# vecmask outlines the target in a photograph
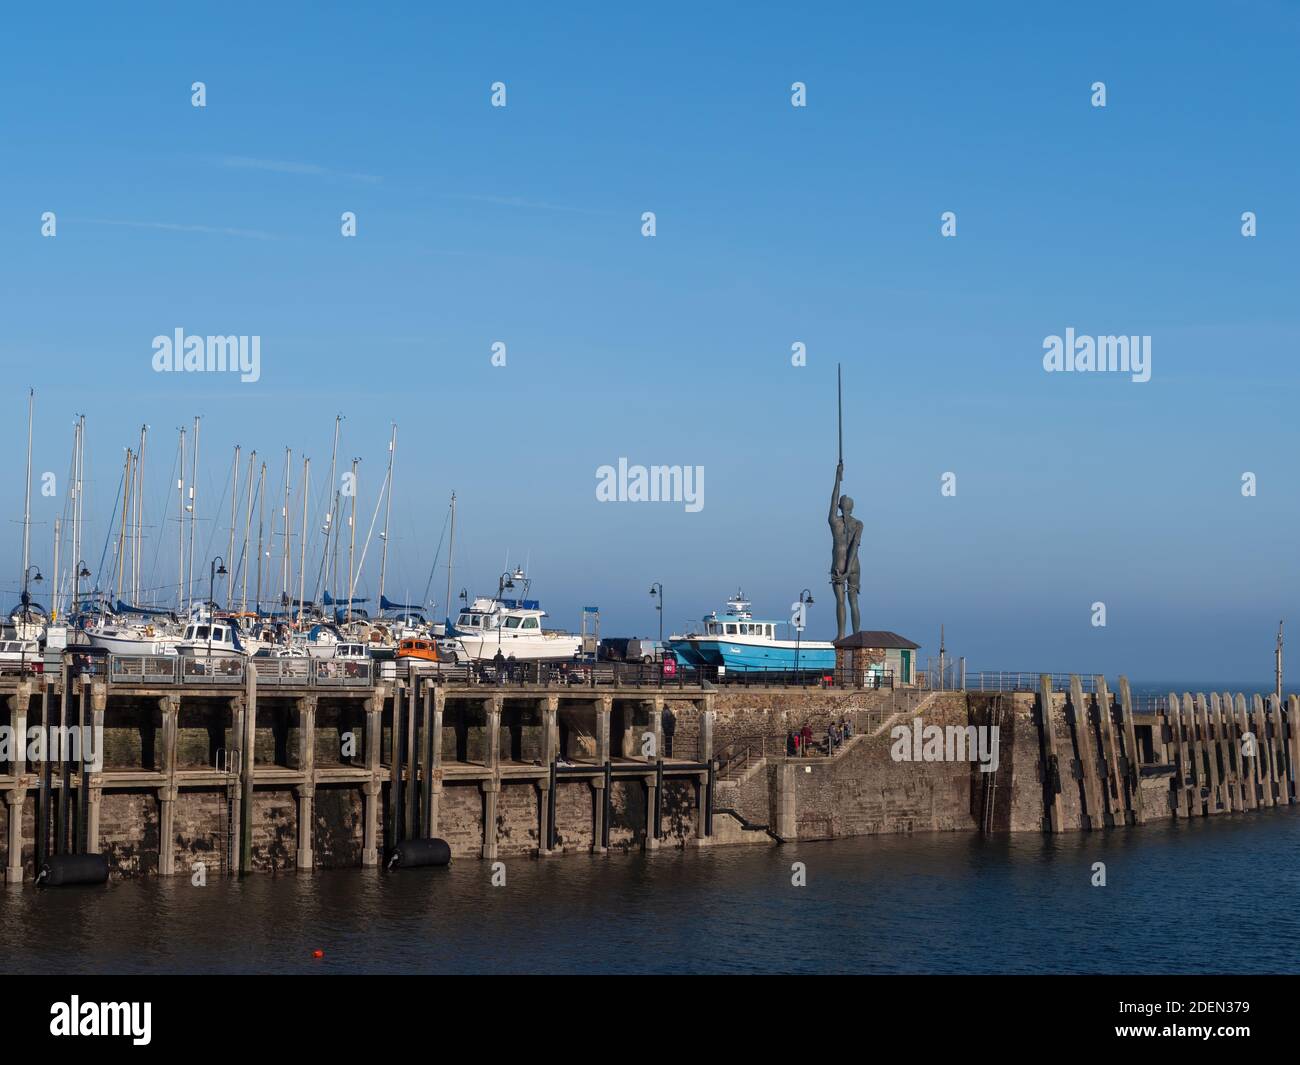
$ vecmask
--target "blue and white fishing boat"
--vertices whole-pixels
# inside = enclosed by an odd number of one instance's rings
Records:
[[[831,642],[777,638],[777,627],[788,623],[754,618],[748,609],[750,604],[739,591],[728,603],[725,612],[711,612],[703,618],[703,632],[672,636],[667,643],[688,665],[722,667],[729,671],[834,671],[835,651]]]

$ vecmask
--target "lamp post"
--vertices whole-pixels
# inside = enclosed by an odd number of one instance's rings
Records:
[[[40,583],[44,580],[38,565],[31,565],[23,574],[23,588],[21,596],[21,602],[23,609],[23,617],[24,621],[28,620],[30,613],[29,609],[30,603],[29,582]],[[36,576],[31,576],[33,569]]]
[[[223,559],[218,555],[212,562],[210,568],[210,591],[208,604],[209,608],[208,631],[208,657],[211,658],[213,624],[215,617],[214,587],[216,575],[226,575],[227,571]]]
[[[23,588],[21,596],[21,602],[22,608],[21,615],[25,628],[30,622],[30,605],[29,582],[39,583],[43,581],[43,577],[38,566],[32,564],[23,574]],[[20,675],[25,675],[25,652],[27,640],[24,632],[19,634],[20,648]],[[35,577],[30,576],[34,569]]]
[[[662,655],[663,635],[663,587],[660,582],[656,582],[651,586],[650,593],[651,597],[657,600],[656,610],[659,612],[659,641]]]
[[[805,623],[805,607],[814,604],[813,596],[807,588],[800,592],[798,603],[798,610],[796,616],[797,620],[795,625],[796,631],[796,649],[795,666],[796,678],[800,668],[800,656],[801,636]]]
[[[504,571],[499,579],[498,596],[498,608],[496,622],[496,627],[498,631],[498,651],[501,651],[502,631],[501,602],[506,589],[514,590],[514,576],[508,571]],[[517,569],[516,574],[521,574]]]
[[[666,657],[666,651],[663,641],[663,588],[662,583],[656,582],[651,586],[649,594],[656,599],[656,609],[659,615],[659,637],[657,653],[658,663],[657,673],[659,686],[663,685],[664,665]]]
[[[89,578],[91,574],[83,560],[78,560],[74,573],[73,610],[74,614],[79,611],[79,586],[81,578]]]

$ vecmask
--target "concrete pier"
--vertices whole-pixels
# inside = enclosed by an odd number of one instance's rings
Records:
[[[199,863],[220,872],[382,865],[386,827],[447,838],[455,853],[491,859],[520,854],[547,856],[554,850],[654,848],[653,813],[673,794],[675,842],[699,844],[699,795],[709,768],[695,758],[695,748],[659,767],[659,716],[668,703],[693,714],[710,705],[713,695],[696,687],[648,697],[637,689],[610,694],[575,686],[452,684],[414,671],[393,680],[365,676],[362,683],[316,683],[316,674],[293,678],[258,660],[231,674],[181,676],[174,661],[152,674],[149,664],[132,672],[70,676],[66,682],[73,714],[83,693],[104,739],[104,765],[51,774],[49,839],[55,812],[85,840],[84,847],[108,853],[115,875],[186,875]],[[15,759],[0,765],[5,822],[0,838],[0,861],[11,884],[34,879],[36,797],[42,793],[39,766]],[[33,700],[33,679],[0,675],[1,722],[23,736],[31,725],[56,725],[66,681],[51,675],[48,700]],[[611,742],[611,718],[641,715],[654,742],[650,756]],[[73,818],[85,779],[85,816]],[[561,750],[561,719],[571,750]],[[641,799],[649,779],[652,800]],[[73,802],[58,803],[69,788]]]
[[[1137,706],[1123,677],[1116,696],[1097,675],[1076,675],[1061,690],[1045,675],[1033,689],[1008,692],[778,688],[605,688],[454,682],[415,670],[396,677],[337,678],[321,670],[297,677],[260,661],[234,675],[133,672],[0,679],[0,722],[18,733],[88,714],[104,735],[104,764],[45,774],[41,763],[8,754],[0,765],[0,794],[4,795],[0,862],[11,885],[34,879],[40,830],[53,846],[56,816],[90,849],[108,854],[114,876],[187,875],[199,864],[216,873],[382,866],[399,835],[445,838],[456,857],[494,861],[577,853],[604,853],[918,831],[1104,831],[1176,817],[1231,816],[1294,802],[1300,751],[1300,704],[1221,693],[1185,693]],[[996,725],[1000,733],[998,767],[987,775],[971,760],[901,758],[894,733],[916,721],[958,734]],[[806,757],[789,757],[784,737],[810,724],[817,742]],[[832,750],[822,741],[829,723],[850,721],[852,737]],[[664,722],[674,726],[670,755]]]

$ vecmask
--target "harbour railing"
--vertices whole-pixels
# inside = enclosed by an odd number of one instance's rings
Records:
[[[160,685],[198,686],[239,686],[246,681],[248,659],[242,656],[145,656],[107,655],[77,663],[76,671],[81,675],[106,675],[110,684],[143,686]],[[373,661],[366,659],[323,659],[292,657],[276,658],[254,658],[258,687],[370,687],[374,681]]]
[[[1086,673],[1069,673],[1037,671],[967,671],[964,676],[964,690],[987,692],[1039,692],[1042,676],[1049,676],[1054,691],[1070,691],[1072,677],[1078,675],[1084,693],[1096,693],[1095,675]]]
[[[246,682],[248,662],[256,666],[258,687],[297,687],[338,688],[369,687],[384,681],[407,680],[414,676],[437,683],[472,684],[507,687],[626,688],[652,690],[750,687],[892,689],[895,685],[893,672],[834,670],[822,671],[770,669],[725,670],[713,666],[664,668],[662,663],[651,664],[597,661],[511,663],[499,668],[493,664],[403,659],[320,659],[308,657],[270,657],[88,654],[73,654],[70,663],[74,676],[104,676],[110,684],[126,686],[240,686]]]

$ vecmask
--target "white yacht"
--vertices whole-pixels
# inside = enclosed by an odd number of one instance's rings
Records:
[[[161,626],[156,626],[151,623],[125,623],[108,616],[102,616],[83,630],[91,646],[104,649],[116,655],[167,655],[176,653],[177,636]]]
[[[236,628],[229,620],[219,618],[192,621],[186,626],[183,636],[175,642],[176,653],[184,657],[215,658],[245,657],[248,653],[239,640]]]
[[[543,628],[542,619],[547,616],[538,601],[526,598],[508,599],[502,597],[505,587],[504,577],[497,598],[478,597],[468,606],[462,609],[456,622],[447,631],[446,638],[455,640],[461,651],[460,657],[481,662],[491,662],[498,652],[517,661],[570,660],[580,651],[581,639],[579,635]],[[525,596],[530,582],[518,569],[510,580],[511,588],[516,581],[522,582]]]

